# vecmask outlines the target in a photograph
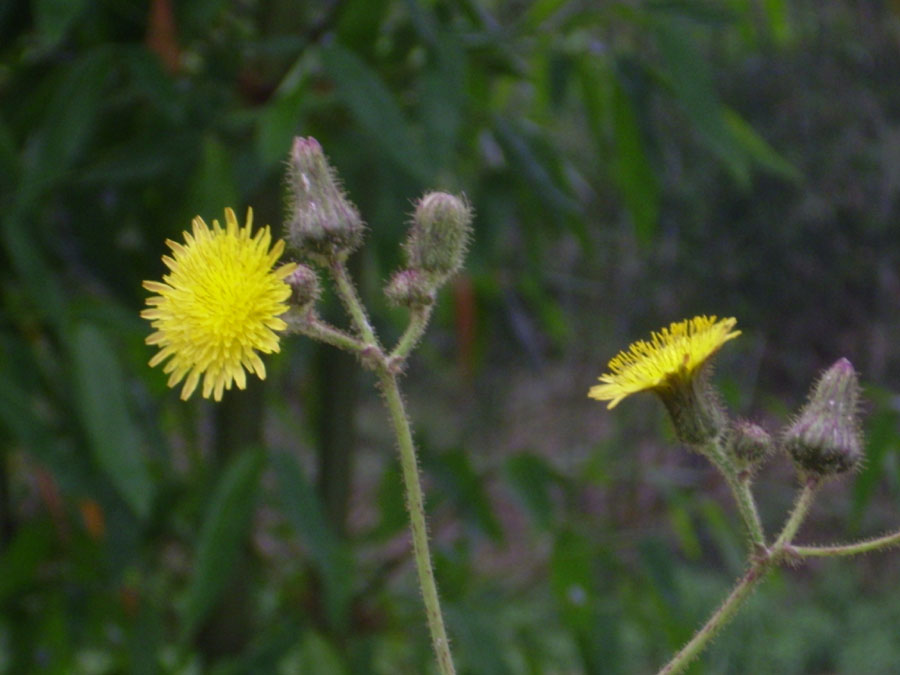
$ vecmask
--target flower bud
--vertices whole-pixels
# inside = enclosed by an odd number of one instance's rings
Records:
[[[824,372],[811,390],[810,397],[784,435],[784,446],[798,467],[805,472],[821,476],[843,473],[857,466],[863,455],[862,440],[857,418],[859,390],[857,375],[852,365],[846,358],[842,358]]]
[[[365,227],[355,206],[346,198],[335,172],[315,138],[295,137],[286,174],[288,211],[287,240],[297,252],[321,263],[325,263],[337,256],[352,253],[361,243]]]
[[[770,434],[760,426],[747,420],[739,419],[732,423],[730,430],[728,448],[731,455],[744,467],[750,467],[759,463],[769,454],[772,448],[772,440]]]
[[[416,206],[405,248],[409,268],[423,271],[434,276],[442,281],[458,271],[462,265],[467,245],[471,235],[472,209],[463,198],[440,192],[431,192],[422,197]]]
[[[423,273],[414,269],[405,269],[395,273],[384,289],[385,294],[391,303],[398,306],[404,306],[410,309],[422,308],[433,304],[435,297],[435,290],[434,283]]]
[[[308,309],[314,305],[318,299],[320,294],[320,287],[318,278],[316,272],[311,268],[301,263],[292,273],[286,277],[285,281],[291,286],[292,291],[291,300],[293,305],[302,310]]]

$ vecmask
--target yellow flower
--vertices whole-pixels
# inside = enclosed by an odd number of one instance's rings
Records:
[[[168,386],[173,387],[186,377],[181,393],[181,399],[189,399],[203,375],[202,397],[222,400],[223,390],[231,388],[234,381],[241,390],[246,386],[245,368],[265,380],[265,367],[257,352],[271,353],[280,351],[277,332],[288,326],[279,316],[286,311],[291,289],[284,279],[297,267],[292,262],[272,269],[285,248],[281,239],[270,249],[271,235],[268,225],[251,237],[252,209],[248,209],[246,226],[239,226],[233,210],[228,207],[225,211],[226,228],[214,219],[212,231],[199,215],[192,222],[192,233],[184,232],[184,244],[166,240],[174,255],[162,257],[170,273],[163,276],[163,282],[143,281],[143,288],[158,294],[147,298],[148,309],[141,312],[142,317],[149,320],[156,331],[145,340],[161,349],[150,361],[151,368],[169,359],[163,371],[170,374]]]
[[[593,399],[610,401],[608,408],[613,408],[625,397],[641,391],[666,389],[672,385],[674,380],[689,381],[697,370],[727,341],[740,335],[740,331],[733,330],[737,319],[731,318],[717,320],[715,316],[698,316],[691,319],[671,323],[669,327],[653,333],[650,341],[639,340],[613,358],[608,365],[609,372],[598,379],[602,383],[591,388],[588,395]]]

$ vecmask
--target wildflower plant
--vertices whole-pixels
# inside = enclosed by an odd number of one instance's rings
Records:
[[[710,360],[725,343],[739,336],[735,319],[699,316],[654,332],[649,341],[636,341],[608,363],[609,372],[600,377],[600,383],[589,390],[589,396],[615,407],[626,397],[646,390],[656,394],[666,407],[679,440],[709,459],[730,487],[749,538],[747,569],[727,598],[685,646],[659,671],[660,675],[683,672],[734,615],[752,591],[774,569],[784,564],[795,565],[807,558],[854,555],[900,545],[900,531],[877,538],[844,545],[826,546],[797,546],[793,541],[808,513],[820,484],[856,469],[863,458],[863,440],[858,420],[859,384],[856,372],[847,358],[838,359],[812,386],[808,400],[790,424],[773,436],[757,424],[741,419],[730,419],[710,381]],[[793,460],[800,486],[795,503],[778,535],[770,539],[763,527],[752,490],[755,472],[779,448]]]
[[[346,267],[347,258],[364,242],[365,226],[356,207],[346,197],[335,172],[315,138],[295,138],[287,164],[286,248],[301,262],[278,263],[286,247],[282,239],[273,244],[269,227],[252,232],[252,210],[241,228],[232,209],[225,209],[225,228],[215,221],[211,230],[200,217],[194,219],[192,231],[184,234],[184,243],[167,241],[173,255],[162,257],[169,270],[162,282],[144,281],[144,287],[152,293],[142,314],[156,330],[145,341],[161,350],[150,360],[151,367],[164,363],[170,388],[184,380],[180,398],[188,399],[202,381],[202,397],[218,400],[234,385],[244,390],[247,371],[265,379],[265,366],[259,355],[277,352],[282,334],[300,334],[355,354],[363,366],[376,373],[399,448],[416,567],[439,673],[449,675],[455,672],[441,610],[429,551],[424,504],[411,429],[397,378],[427,327],[437,292],[462,265],[471,233],[472,211],[464,198],[440,192],[429,192],[418,201],[403,248],[408,264],[387,283],[385,293],[391,302],[409,309],[409,324],[395,346],[389,350],[379,340]],[[351,330],[343,330],[323,320],[317,313],[321,272],[330,276],[336,293],[349,316]]]

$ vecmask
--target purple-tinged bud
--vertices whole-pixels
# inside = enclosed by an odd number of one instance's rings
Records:
[[[728,449],[731,455],[738,461],[740,466],[747,468],[753,467],[763,461],[771,451],[773,446],[770,434],[760,426],[744,419],[740,419],[733,422],[729,431],[728,442]]]
[[[863,457],[862,439],[857,418],[859,387],[857,375],[852,365],[846,358],[842,358],[824,372],[811,390],[809,399],[785,433],[783,441],[785,448],[802,471],[819,476],[826,476],[845,472],[857,466]]]
[[[290,286],[292,290],[291,301],[294,306],[301,310],[306,310],[315,305],[320,295],[320,287],[318,277],[315,271],[311,268],[305,265],[300,264],[285,280]]]
[[[390,302],[395,305],[415,309],[431,306],[435,300],[435,287],[433,281],[421,271],[413,269],[406,269],[395,272],[383,291]]]
[[[464,198],[441,192],[431,192],[423,196],[417,203],[407,240],[404,247],[409,268],[426,272],[442,282],[459,270],[462,265],[472,230],[473,211]]]
[[[365,227],[355,206],[346,198],[335,171],[329,163],[318,142],[313,138],[295,137],[286,173],[288,210],[286,230],[288,242],[298,253],[319,263],[326,264],[337,256],[345,256],[354,251],[361,244]]]

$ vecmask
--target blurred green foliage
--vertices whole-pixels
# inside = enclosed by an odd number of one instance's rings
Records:
[[[639,402],[614,417],[586,401],[584,393],[609,356],[636,334],[698,311],[737,315],[746,331],[744,353],[724,363],[735,405],[777,417],[785,409],[757,392],[783,393],[794,404],[814,371],[843,353],[885,388],[900,374],[898,298],[898,17],[892,3],[660,0],[641,2],[346,0],[340,3],[13,0],[0,9],[0,673],[423,673],[432,659],[408,556],[399,477],[368,381],[324,351],[291,340],[264,385],[229,395],[221,407],[182,401],[147,364],[140,280],[160,277],[164,238],[178,238],[196,213],[208,220],[253,205],[259,222],[281,225],[281,167],[293,135],[315,135],[330,155],[371,228],[357,271],[381,333],[396,335],[403,322],[380,298],[378,287],[397,263],[410,200],[429,188],[465,191],[479,215],[468,270],[440,303],[436,324],[409,379],[427,479],[438,573],[461,673],[648,673],[688,637],[740,572],[741,546],[732,515],[699,462],[659,448],[656,409]],[[887,562],[836,562],[765,588],[694,672],[890,673],[900,661],[897,596]],[[897,522],[900,473],[895,395],[873,388],[869,462],[855,480],[849,503],[836,488],[819,534],[823,539]],[[765,476],[772,515],[782,513],[791,480],[782,467]]]

